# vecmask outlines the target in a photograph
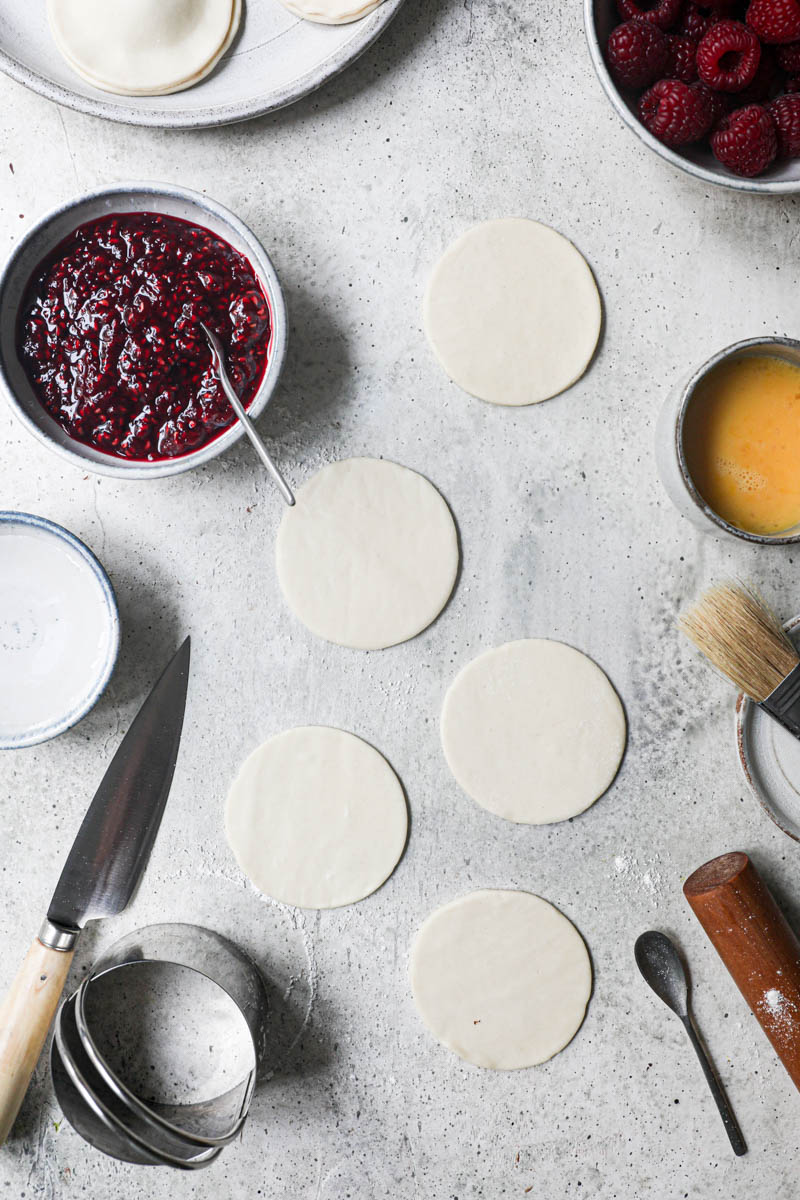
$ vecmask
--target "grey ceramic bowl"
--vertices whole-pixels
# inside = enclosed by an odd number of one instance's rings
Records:
[[[707,145],[690,146],[683,150],[673,150],[654,138],[638,119],[636,108],[637,95],[618,90],[607,68],[604,53],[609,34],[620,21],[615,0],[584,0],[584,16],[586,33],[593,64],[602,86],[615,111],[644,144],[674,166],[706,182],[745,192],[768,194],[782,194],[800,192],[800,159],[785,161],[775,164],[760,177],[749,179],[735,175],[717,161]]]
[[[150,463],[125,460],[103,453],[70,437],[42,406],[32,390],[16,352],[16,330],[19,305],[32,272],[47,254],[79,225],[114,212],[149,211],[163,213],[202,225],[226,240],[249,260],[262,284],[269,301],[272,318],[271,344],[266,372],[248,412],[255,419],[264,410],[277,385],[284,362],[287,340],[287,315],[279,280],[267,253],[250,229],[225,207],[203,195],[174,185],[151,183],[126,183],[91,191],[47,213],[25,234],[0,273],[0,389],[15,415],[38,440],[81,469],[119,478],[148,479],[177,474],[209,461],[231,446],[244,432],[238,422],[214,440],[184,456]]]
[[[676,508],[700,530],[717,535],[721,533],[757,545],[783,545],[800,543],[800,525],[777,534],[754,534],[732,525],[710,508],[698,490],[690,473],[683,442],[684,424],[698,384],[721,363],[756,355],[774,356],[800,368],[800,341],[784,337],[759,337],[738,342],[725,348],[703,363],[680,388],[675,389],[662,406],[656,425],[656,461],[663,485]]]

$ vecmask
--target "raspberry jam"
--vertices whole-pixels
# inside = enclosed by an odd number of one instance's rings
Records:
[[[253,401],[266,369],[272,329],[269,302],[250,262],[223,239],[201,226],[155,212],[114,214],[78,227],[33,273],[22,304],[18,329],[18,354],[38,400],[71,437],[115,457],[152,462],[184,455],[208,443],[236,421],[212,367],[210,349],[198,322],[203,321],[221,337],[230,379],[246,407]]]

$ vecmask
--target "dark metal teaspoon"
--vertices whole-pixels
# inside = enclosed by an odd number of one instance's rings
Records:
[[[747,1147],[737,1121],[713,1067],[709,1060],[697,1033],[689,1007],[689,986],[684,967],[676,947],[665,934],[649,930],[638,937],[634,949],[637,966],[647,983],[660,998],[681,1020],[700,1061],[706,1080],[713,1096],[735,1154],[739,1157],[747,1152]]]

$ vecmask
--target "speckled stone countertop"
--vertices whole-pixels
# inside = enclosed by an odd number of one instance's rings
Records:
[[[154,919],[193,919],[231,934],[265,966],[274,1002],[271,1063],[243,1135],[209,1171],[187,1175],[114,1163],[88,1148],[61,1119],[43,1066],[0,1161],[0,1197],[282,1200],[496,1200],[796,1198],[800,1098],[682,899],[681,882],[701,862],[728,849],[748,849],[794,918],[800,918],[800,849],[774,827],[745,789],[733,751],[733,695],[677,640],[675,611],[707,581],[729,571],[756,577],[786,617],[800,609],[795,549],[757,549],[700,535],[672,509],[657,479],[652,452],[655,413],[683,373],[728,342],[762,333],[796,333],[798,202],[715,191],[677,173],[644,148],[616,119],[591,71],[578,4],[533,6],[525,0],[409,0],[384,39],[332,85],[279,115],[215,132],[159,133],[99,123],[0,81],[0,227],[4,252],[41,211],[83,189],[129,177],[170,180],[207,191],[239,213],[265,242],[285,287],[293,321],[288,366],[277,398],[258,424],[289,479],[297,485],[326,461],[352,454],[384,455],[428,475],[451,503],[463,543],[463,570],[453,600],[437,622],[413,642],[379,653],[352,652],[317,641],[287,612],[276,583],[272,547],[282,504],[245,443],[205,468],[170,480],[127,485],[79,473],[39,446],[0,408],[0,507],[34,511],[67,525],[100,556],[117,589],[124,629],[120,662],[109,690],[89,718],[55,742],[0,757],[0,929],[7,978],[28,946],[102,766],[179,636],[190,630],[195,654],[187,722],[175,785],[143,888],[125,915],[87,931],[74,974],[121,933]],[[627,756],[613,789],[585,815],[559,826],[522,828],[492,817],[462,794],[445,765],[436,725],[451,676],[481,649],[521,636],[559,637],[591,655],[608,673],[625,702],[631,730]],[[361,905],[315,915],[265,902],[246,886],[225,844],[220,813],[228,784],[241,759],[262,738],[295,723],[337,724],[370,740],[389,758],[406,787],[413,822],[409,847],[391,882]],[[576,242],[594,268],[607,311],[604,338],[591,372],[566,395],[528,410],[499,410],[464,396],[443,377],[421,333],[420,299],[430,267],[444,246],[475,220],[521,214],[550,223]],[[493,1074],[465,1064],[430,1039],[413,1009],[405,969],[410,936],[431,908],[480,885],[529,888],[557,904],[585,935],[595,967],[595,990],[582,1031],[562,1054],[536,1070]],[[697,1018],[738,1113],[751,1153],[735,1160],[682,1028],[637,977],[631,951],[636,934],[654,926],[676,935],[694,968]]]

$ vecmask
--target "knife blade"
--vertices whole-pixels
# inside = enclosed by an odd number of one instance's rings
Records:
[[[117,750],[88,809],[66,861],[48,909],[47,920],[59,929],[80,930],[88,920],[118,914],[128,905],[146,863],[160,825],[172,781],[181,735],[189,674],[190,642],[188,636],[152,689]]]
[[[0,1146],[11,1129],[33,1073],[63,990],[79,932],[89,920],[117,914],[127,906],[142,875],[160,825],[172,781],[180,743],[189,675],[190,643],[188,636],[152,689],[110,763],[69,852],[46,917],[0,1009]]]

